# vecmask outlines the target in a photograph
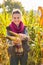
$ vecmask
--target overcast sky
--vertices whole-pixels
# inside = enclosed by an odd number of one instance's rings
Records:
[[[19,0],[23,5],[26,10],[28,10],[32,9],[37,10],[38,8],[38,6],[42,6],[43,8],[43,0]]]
[[[38,6],[42,6],[43,8],[43,0],[17,0],[20,1],[25,9],[26,10],[30,11],[29,10],[31,9],[36,10],[38,9]],[[4,0],[0,0],[0,3],[4,2],[2,1]]]

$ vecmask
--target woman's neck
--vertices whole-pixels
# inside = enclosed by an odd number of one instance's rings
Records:
[[[19,25],[15,25],[18,27],[19,27]]]
[[[17,24],[14,22],[13,22],[18,28],[20,23],[18,24]]]

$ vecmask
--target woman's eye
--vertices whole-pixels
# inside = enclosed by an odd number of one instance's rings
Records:
[[[19,17],[16,18],[19,19]]]

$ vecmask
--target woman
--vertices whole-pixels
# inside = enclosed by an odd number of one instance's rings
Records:
[[[20,38],[21,36],[22,41],[22,45],[24,52],[20,54],[22,55],[19,55],[15,54],[15,50],[14,52],[15,48],[15,46],[10,47],[8,50],[8,51],[10,54],[11,55],[10,60],[10,65],[18,65],[19,60],[20,61],[20,65],[27,65],[28,55],[28,51],[30,50],[28,45],[27,42],[28,41],[27,38],[24,40],[23,39],[28,36],[26,35],[27,33],[26,28],[21,20],[22,18],[22,14],[20,10],[16,9],[14,11],[13,9],[12,16],[12,20],[11,24],[7,27],[7,32],[9,30],[15,33],[19,34]],[[8,34],[10,35],[9,32]],[[18,40],[19,40],[19,39],[18,38]]]

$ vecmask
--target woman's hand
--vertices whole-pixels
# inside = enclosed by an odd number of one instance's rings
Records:
[[[30,37],[25,34],[20,33],[19,35],[21,40],[23,40],[27,38],[29,41],[30,39]]]
[[[20,43],[21,45],[21,39],[19,37],[15,37],[17,38],[11,42],[13,43],[11,44],[16,45]]]

